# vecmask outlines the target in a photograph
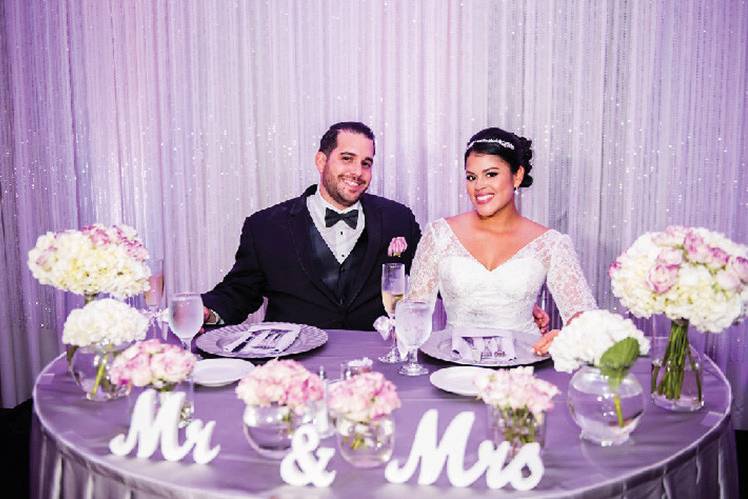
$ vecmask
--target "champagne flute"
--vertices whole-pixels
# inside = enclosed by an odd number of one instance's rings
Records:
[[[381,288],[383,305],[388,316],[391,320],[395,320],[395,311],[396,305],[403,297],[406,285],[405,278],[405,268],[403,263],[384,263],[382,267]],[[397,343],[394,332],[390,330],[391,341],[392,345],[390,350],[384,355],[378,358],[379,361],[385,363],[397,363],[402,361],[397,347]]]
[[[200,294],[187,292],[188,293],[179,293],[171,297],[168,318],[170,328],[179,339],[186,350],[191,350],[191,341],[200,329],[203,323],[203,304]]]
[[[428,374],[428,370],[418,363],[417,358],[418,348],[425,343],[432,331],[432,310],[430,305],[424,302],[402,300],[396,306],[396,340],[408,349],[407,362],[399,369],[398,373],[407,376],[416,376]]]
[[[150,289],[144,292],[144,298],[146,306],[148,310],[149,320],[158,327],[161,327],[158,319],[159,311],[162,301],[164,293],[164,283],[163,260],[159,258],[150,260],[148,265],[151,271],[151,275],[148,280]]]

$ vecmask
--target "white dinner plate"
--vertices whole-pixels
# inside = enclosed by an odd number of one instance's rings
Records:
[[[472,366],[456,366],[438,370],[432,373],[429,378],[432,385],[442,390],[464,396],[477,396],[478,392],[477,388],[474,383],[474,378],[480,374],[490,374],[494,370]]]
[[[201,350],[210,354],[226,358],[234,358],[257,359],[283,357],[306,352],[324,345],[327,341],[328,337],[326,332],[318,328],[308,325],[277,322],[265,322],[252,325],[248,323],[226,326],[208,331],[198,336],[195,344]],[[284,327],[299,327],[300,331],[295,341],[287,348],[281,352],[276,352],[269,349],[267,353],[259,352],[245,352],[241,351],[235,352],[225,351],[225,346],[235,341],[240,336],[246,336],[248,329],[256,330],[260,326],[265,326],[269,329],[273,329],[277,326]]]
[[[239,359],[220,358],[218,359],[209,359],[201,360],[197,362],[193,371],[193,379],[195,383],[205,386],[215,387],[222,386],[232,383],[242,378],[255,367],[251,362]]]

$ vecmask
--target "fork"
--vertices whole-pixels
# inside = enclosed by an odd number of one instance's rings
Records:
[[[270,349],[275,348],[275,343],[282,334],[277,332],[272,332],[265,337],[258,345],[253,346],[253,348],[264,349]]]

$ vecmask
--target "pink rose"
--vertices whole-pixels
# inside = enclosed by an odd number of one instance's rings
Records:
[[[709,247],[709,253],[710,257],[707,262],[707,266],[713,269],[717,269],[722,268],[727,265],[730,257],[728,253],[722,249],[718,247]]]
[[[610,266],[608,270],[609,276],[611,279],[617,270],[618,271],[622,266],[619,260],[615,260]]]
[[[657,257],[657,263],[659,263],[668,266],[679,266],[683,261],[683,253],[680,249],[672,248],[666,248],[659,253]]]
[[[661,294],[667,292],[676,283],[679,267],[660,264],[657,264],[651,268],[647,278],[647,284],[650,289],[656,293]]]
[[[394,256],[399,257],[402,253],[406,251],[407,247],[407,242],[405,238],[399,236],[393,238],[390,242],[387,252],[388,256]]]
[[[729,265],[729,269],[744,283],[748,283],[748,258],[740,256],[735,256],[730,260]]]
[[[710,249],[703,239],[703,238],[693,231],[689,231],[685,237],[684,244],[688,260],[695,263],[705,263],[711,260],[711,256]]]
[[[736,274],[729,270],[720,270],[715,276],[717,284],[726,291],[738,291],[741,287],[741,280]]]

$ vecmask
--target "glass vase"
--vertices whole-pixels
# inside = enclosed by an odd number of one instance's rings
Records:
[[[116,385],[110,381],[109,373],[114,357],[127,347],[127,342],[120,345],[103,344],[99,343],[82,347],[76,347],[71,355],[69,368],[75,382],[85,393],[87,399],[95,401],[105,401],[129,395],[130,385]]]
[[[75,378],[75,374],[73,370],[73,359],[77,351],[80,347],[79,346],[66,344],[65,347],[65,356],[69,373]],[[93,301],[98,297],[98,293],[87,293],[83,295],[84,299],[84,306],[87,305]]]
[[[182,381],[175,384],[171,384],[161,388],[155,388],[158,394],[157,404],[162,405],[173,395],[181,392],[185,394],[185,398],[180,409],[178,428],[184,428],[192,421],[195,409],[194,396],[194,383],[191,375]],[[159,411],[157,406],[156,411]]]
[[[351,420],[343,416],[338,416],[336,420],[337,442],[342,457],[353,466],[361,468],[371,468],[379,466],[389,461],[393,453],[395,428],[393,419],[388,415],[369,422],[360,422]]]
[[[585,366],[578,370],[572,377],[569,384],[567,402],[572,417],[581,429],[580,438],[594,442],[602,446],[618,445],[627,441],[639,422],[644,412],[645,402],[642,386],[633,374],[627,373],[618,386],[612,387],[609,377],[601,373],[600,369],[590,366]]]
[[[692,412],[700,409],[704,405],[703,394],[702,371],[699,353],[689,345],[688,334],[688,321],[674,319],[671,323],[670,333],[667,338],[653,338],[652,353],[651,382],[651,395],[654,403],[658,406],[671,411],[682,412]]]
[[[546,425],[546,418],[544,413],[538,419],[527,409],[500,408],[487,404],[487,418],[489,437],[496,446],[500,445],[504,440],[510,444],[510,450],[508,456],[509,460],[513,459],[525,443],[537,442],[542,449],[545,443]]]
[[[286,406],[278,405],[273,405],[266,407],[253,406],[247,405],[243,415],[243,428],[245,436],[250,445],[259,455],[273,459],[282,459],[290,449],[294,431],[302,425],[312,421],[312,415],[310,410],[306,409],[299,413]]]

